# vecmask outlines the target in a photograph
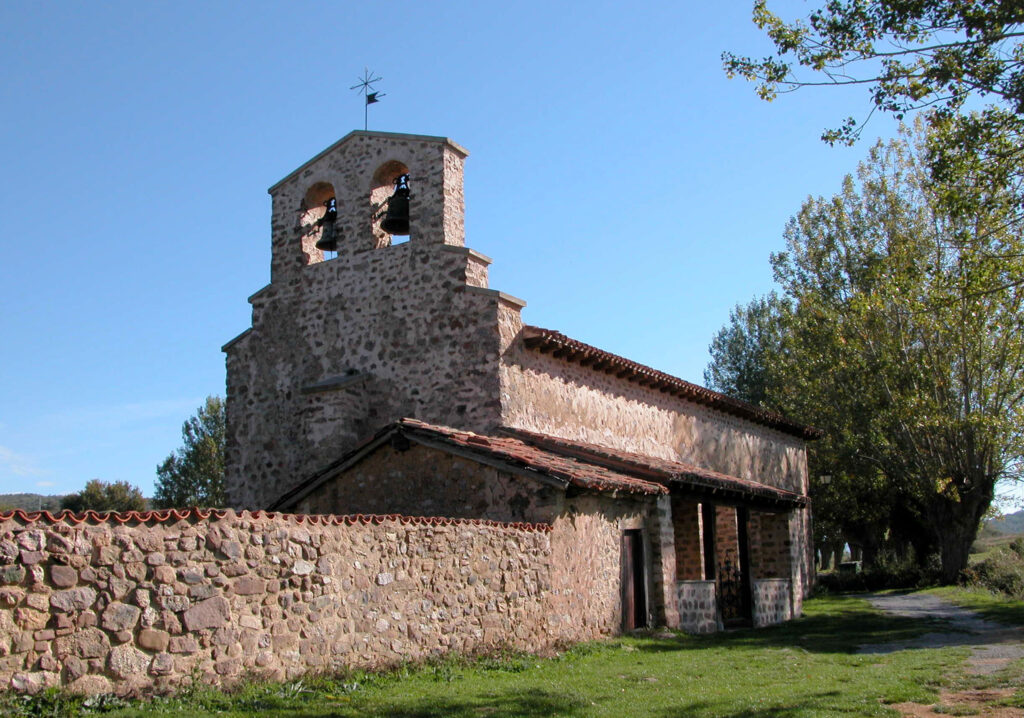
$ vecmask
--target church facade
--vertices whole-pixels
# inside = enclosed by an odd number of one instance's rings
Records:
[[[270,188],[273,201],[271,283],[251,296],[253,326],[224,346],[227,357],[227,493],[232,508],[312,514],[395,514],[551,525],[552,560],[558,564],[548,587],[560,621],[587,625],[594,636],[659,624],[705,633],[730,624],[764,625],[797,616],[813,577],[805,443],[817,436],[816,430],[549,330],[523,323],[524,301],[488,287],[488,258],[464,245],[463,148],[447,138],[354,131]],[[393,192],[409,178],[408,236],[388,233]]]

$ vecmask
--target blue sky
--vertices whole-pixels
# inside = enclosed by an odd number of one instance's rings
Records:
[[[524,319],[700,383],[709,342],[733,306],[771,289],[768,254],[781,248],[783,226],[809,194],[833,194],[868,148],[830,148],[817,140],[822,129],[866,108],[862,93],[799,92],[769,104],[756,99],[751,85],[723,74],[719,55],[724,49],[760,54],[770,49],[750,20],[750,2],[721,3],[483,2],[310,3],[304,2],[9,2],[0,4],[0,158],[0,369],[0,492],[67,493],[93,478],[130,481],[151,495],[156,465],[180,443],[180,427],[208,394],[224,394],[223,344],[250,325],[247,297],[269,281],[269,186],[364,121],[362,101],[350,88],[367,66],[383,78],[376,89],[388,95],[370,109],[370,129],[447,136],[471,150],[466,167],[467,245],[494,258],[490,286],[528,300]],[[868,136],[890,135],[895,127],[884,118],[872,121]],[[804,2],[774,3],[792,18],[810,10]]]

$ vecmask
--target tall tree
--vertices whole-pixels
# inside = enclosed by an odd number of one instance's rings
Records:
[[[225,502],[224,485],[225,405],[221,398],[211,396],[182,427],[183,446],[171,454],[157,467],[155,502],[158,507],[165,508],[199,506],[223,506]]]
[[[996,481],[1019,474],[1016,458],[1024,454],[1020,429],[1024,411],[1024,291],[1013,279],[1024,275],[1024,240],[1004,219],[1016,209],[1013,194],[1000,184],[971,183],[972,203],[983,210],[969,217],[950,213],[924,166],[928,138],[921,136],[915,146],[905,139],[875,146],[855,179],[848,177],[839,196],[809,200],[786,229],[787,250],[772,257],[776,279],[791,307],[781,350],[772,353],[779,390],[773,397],[774,407],[818,424],[829,436],[816,451],[819,471],[833,476],[828,492],[849,488],[857,500],[833,515],[849,526],[861,521],[865,536],[877,534],[880,515],[872,506],[899,504],[906,522],[919,522],[931,534],[920,544],[939,547],[944,580],[954,580],[964,565],[980,519],[992,500]]]
[[[712,358],[704,373],[705,384],[719,391],[752,404],[769,408],[778,395],[779,370],[778,354],[784,349],[782,332],[791,311],[790,306],[774,292],[764,297],[755,299],[745,306],[737,306],[730,312],[729,323],[714,336],[709,349]]]
[[[147,502],[138,488],[124,481],[120,481],[112,483],[104,482],[98,479],[94,479],[87,482],[82,491],[70,494],[61,499],[61,508],[80,513],[87,510],[124,512],[129,511],[143,511],[147,509]]]

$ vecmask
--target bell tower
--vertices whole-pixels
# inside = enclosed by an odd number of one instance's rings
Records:
[[[270,283],[250,297],[253,326],[225,345],[227,376],[226,490],[231,507],[259,509],[390,422],[405,416],[482,433],[500,425],[500,312],[518,312],[524,302],[487,288],[487,268],[492,260],[464,246],[463,164],[468,152],[448,138],[355,130],[296,169],[269,189],[272,198]]]
[[[269,189],[273,202],[271,283],[293,275],[304,267],[330,259],[333,253],[317,246],[327,233],[339,255],[381,249],[404,241],[464,247],[463,163],[469,152],[447,138],[355,130],[289,174]],[[400,202],[395,183],[404,178],[408,181],[408,222],[406,234],[389,233],[385,219]],[[336,215],[332,227],[323,220],[333,199]]]

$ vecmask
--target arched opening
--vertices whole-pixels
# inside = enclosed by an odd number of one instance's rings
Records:
[[[408,167],[400,161],[390,160],[381,165],[374,173],[370,193],[370,199],[372,222],[372,231],[375,247],[380,248],[407,241],[408,236],[397,235],[393,236],[381,228],[381,222],[386,214],[389,200],[395,190],[395,183],[398,178],[409,173]]]
[[[337,211],[335,190],[330,182],[318,181],[309,187],[300,205],[298,222],[303,251],[308,257],[308,264],[336,257],[339,234],[336,227]]]

